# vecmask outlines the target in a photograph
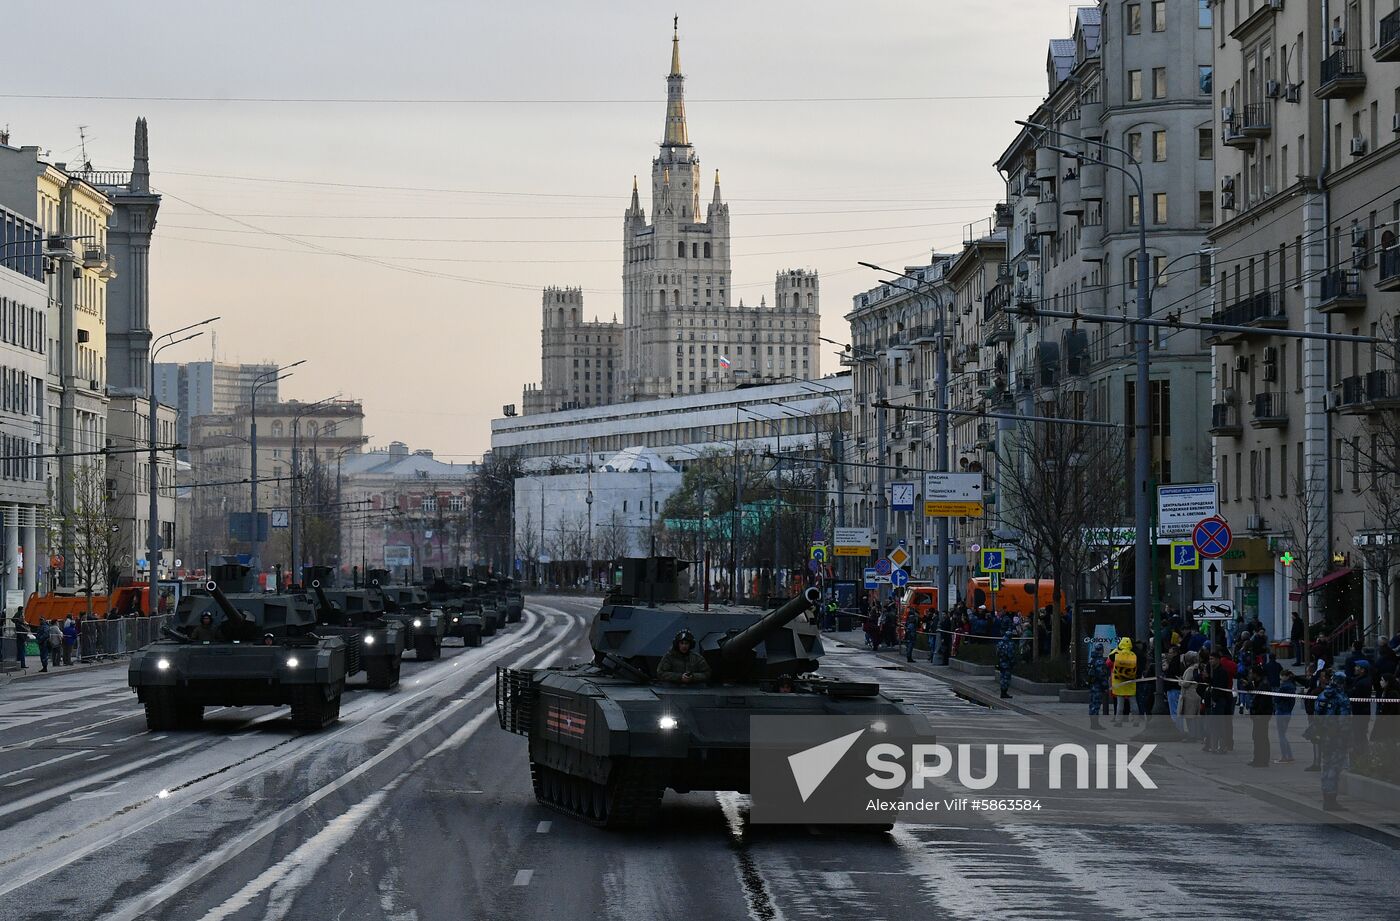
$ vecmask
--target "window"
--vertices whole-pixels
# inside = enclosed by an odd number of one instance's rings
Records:
[[[1198,159],[1205,160],[1213,160],[1213,128],[1200,128],[1198,131]]]
[[[1200,65],[1198,68],[1198,75],[1199,91],[1201,95],[1211,95],[1213,91],[1213,65]]]
[[[1138,195],[1134,194],[1130,194],[1128,198],[1128,223],[1134,227],[1140,222],[1140,200]]]
[[[1142,70],[1130,70],[1128,74],[1128,97],[1129,101],[1141,101],[1143,97]]]
[[[1213,24],[1212,0],[1199,0],[1198,5],[1198,28],[1211,29]]]
[[[1167,95],[1167,73],[1165,67],[1153,68],[1152,74],[1153,78],[1153,99],[1165,99]]]
[[[1164,130],[1153,131],[1153,162],[1165,162],[1167,159],[1167,132]]]
[[[1167,224],[1168,200],[1167,193],[1154,193],[1153,198],[1153,220],[1154,224]]]
[[[1132,159],[1138,162],[1142,162],[1143,158],[1143,141],[1142,134],[1138,132],[1132,132],[1127,135],[1127,139],[1126,147]]]
[[[1155,286],[1162,286],[1167,284],[1166,270],[1168,263],[1167,257],[1162,255],[1157,255],[1153,257],[1153,274]]]
[[[422,512],[435,512],[437,509],[437,500],[435,496],[430,495],[422,497],[420,506]]]
[[[1131,289],[1135,289],[1138,283],[1138,264],[1136,255],[1132,255],[1125,258],[1125,274],[1127,286]]]
[[[1213,224],[1214,220],[1214,209],[1213,192],[1209,191],[1200,191],[1198,194],[1198,223],[1208,225]]]
[[[1166,4],[1165,0],[1155,0],[1152,4],[1152,32],[1165,32],[1167,27],[1166,10]]]
[[[1142,12],[1140,3],[1133,3],[1126,6],[1127,26],[1127,33],[1130,35],[1136,35],[1141,34],[1142,26]]]

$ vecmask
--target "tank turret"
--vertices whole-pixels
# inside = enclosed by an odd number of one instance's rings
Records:
[[[820,600],[820,591],[813,587],[783,604],[737,634],[726,638],[720,644],[720,651],[726,661],[735,664],[742,663],[753,653],[754,649],[768,637],[789,624],[794,619],[814,607]]]

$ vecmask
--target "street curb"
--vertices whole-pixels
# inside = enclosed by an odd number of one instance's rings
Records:
[[[1400,829],[1371,824],[1352,818],[1344,822],[1337,821],[1338,816],[1304,800],[1251,784],[1226,783],[1210,773],[1201,771],[1168,753],[1167,756],[1177,767],[1198,777],[1222,784],[1264,802],[1301,812],[1317,822],[1345,830],[1389,847],[1400,847]],[[920,662],[908,663],[900,654],[890,655],[880,651],[879,656],[949,685],[958,693],[992,709],[1005,709],[1052,723],[1066,732],[1098,740],[1104,736],[1089,728],[1066,722],[1057,716],[1041,712],[998,696],[961,680],[937,672]]]
[[[23,682],[50,678],[94,669],[126,664],[128,656],[101,661],[77,664],[70,666],[59,666],[56,670],[52,665],[47,673],[40,671],[38,667],[28,669],[22,672],[17,669],[6,671],[0,674],[0,683]]]

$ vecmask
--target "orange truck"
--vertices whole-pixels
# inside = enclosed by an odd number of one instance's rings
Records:
[[[973,578],[968,581],[965,599],[968,606],[973,609],[984,605],[997,610],[1029,616],[1036,611],[1054,603],[1055,585],[1051,580],[1003,579],[1000,588],[993,598],[989,578]],[[1059,592],[1060,605],[1066,603],[1064,593]]]
[[[44,621],[61,621],[70,616],[77,620],[89,611],[87,594],[71,589],[63,589],[58,592],[41,595],[37,593],[31,594],[24,605],[24,620],[32,626]],[[150,613],[148,583],[120,584],[110,595],[93,593],[91,610],[96,617],[103,618],[112,610],[125,615],[134,610],[143,616]],[[184,584],[174,581],[158,583],[158,613],[173,611],[184,591]]]

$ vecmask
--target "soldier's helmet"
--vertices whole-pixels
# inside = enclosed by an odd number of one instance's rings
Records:
[[[688,642],[693,650],[695,646],[695,638],[692,632],[687,629],[682,629],[676,633],[673,642],[673,650],[679,651],[679,645],[683,642]]]

